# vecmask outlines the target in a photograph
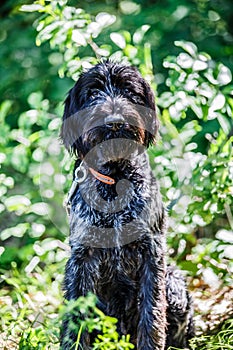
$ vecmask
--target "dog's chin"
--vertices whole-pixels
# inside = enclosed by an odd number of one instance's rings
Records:
[[[104,147],[100,147],[97,154],[97,157],[105,162],[115,162],[127,159],[130,160],[134,158],[139,154],[142,153],[142,147],[141,145],[137,145],[132,142],[133,143],[127,143],[127,145],[123,143],[122,145],[118,145],[117,149],[113,144],[112,148],[109,144]]]
[[[89,149],[84,158],[85,158],[88,163],[95,164],[101,162],[102,164],[114,162],[119,162],[123,160],[132,160],[140,154],[145,151],[145,147],[140,143],[134,140],[130,139],[118,138],[108,140],[104,140],[98,144]]]

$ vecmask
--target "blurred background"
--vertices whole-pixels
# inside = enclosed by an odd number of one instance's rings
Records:
[[[233,120],[232,72],[233,60],[233,8],[231,0],[222,0],[94,1],[44,1],[30,2],[9,0],[1,2],[0,9],[1,24],[0,29],[0,197],[0,248],[2,332],[4,336],[0,337],[0,346],[8,339],[20,339],[21,349],[48,349],[41,346],[44,333],[48,337],[47,323],[55,318],[62,300],[61,287],[65,264],[68,254],[68,223],[62,203],[71,183],[71,168],[73,162],[60,142],[59,135],[64,99],[82,70],[104,58],[128,62],[136,66],[151,85],[155,93],[159,118],[161,122],[159,139],[156,146],[149,150],[151,165],[155,175],[160,181],[163,198],[169,214],[168,244],[169,262],[178,264],[188,276],[190,287],[197,299],[196,308],[199,332],[218,329],[221,322],[232,317],[233,229],[233,159],[232,154]],[[48,334],[52,345],[57,342],[58,329]],[[225,300],[223,305],[215,309],[220,300]],[[4,348],[13,348],[13,343]]]

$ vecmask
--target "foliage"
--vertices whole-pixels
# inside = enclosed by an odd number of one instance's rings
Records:
[[[21,349],[46,349],[45,337],[50,340],[47,348],[55,349],[58,341],[58,325],[54,325],[61,300],[61,284],[65,261],[68,255],[66,246],[63,242],[69,230],[61,203],[71,181],[71,162],[61,146],[58,136],[65,95],[82,70],[89,67],[100,59],[108,57],[136,65],[158,94],[157,98],[158,111],[161,122],[161,140],[148,151],[155,176],[159,178],[164,201],[169,210],[169,223],[168,242],[170,256],[202,285],[219,286],[223,283],[232,285],[233,259],[232,245],[233,229],[232,207],[233,181],[232,132],[233,128],[232,114],[233,104],[231,75],[232,61],[232,5],[230,0],[216,1],[186,0],[158,2],[146,1],[80,1],[77,8],[76,1],[47,1],[39,0],[31,5],[12,0],[3,4],[0,33],[1,51],[0,158],[1,172],[0,176],[1,282],[2,287],[0,300],[3,323],[3,331],[15,339],[20,338]],[[193,341],[193,349],[209,348],[213,349],[223,342],[224,332],[219,335]],[[110,339],[113,343],[118,340],[127,343],[128,339],[117,339],[114,321],[110,327],[112,331]],[[96,340],[96,349],[104,349],[105,336]],[[231,348],[232,344],[226,341],[220,348]]]
[[[63,62],[61,66],[58,70],[60,77],[64,77],[65,74],[75,80],[83,69],[89,68],[99,60],[109,57],[113,60],[126,60],[135,65],[139,65],[141,70],[145,74],[151,74],[152,66],[150,54],[150,44],[148,43],[141,45],[143,39],[150,26],[144,25],[138,28],[132,36],[129,31],[111,32],[110,37],[111,41],[108,45],[104,44],[98,46],[96,42],[97,38],[104,29],[115,22],[116,17],[104,12],[100,12],[93,18],[82,9],[68,6],[66,0],[48,2],[40,0],[31,5],[23,5],[20,10],[31,12],[36,11],[43,14],[34,24],[38,32],[36,40],[37,45],[41,45],[41,43],[49,41],[51,49],[55,49],[59,52],[54,53],[54,60]],[[118,49],[113,51],[113,42]]]
[[[92,345],[93,350],[108,350],[123,349],[127,350],[135,348],[129,341],[130,338],[129,335],[120,337],[117,331],[116,322],[117,324],[117,319],[112,317],[107,316],[95,306],[97,301],[96,296],[90,294],[85,297],[79,297],[79,299],[67,302],[62,311],[60,315],[65,315],[65,313],[72,314],[78,318],[78,323],[72,324],[71,322],[68,327],[74,327],[75,330],[79,329],[77,340],[77,346],[79,344],[79,340],[81,333],[86,330],[91,333],[95,330],[99,332]]]
[[[60,286],[63,279],[64,261],[60,262],[56,262],[60,252],[57,250],[53,259],[50,258],[50,269],[45,270],[36,263],[35,258],[23,269],[20,270],[16,263],[12,262],[10,271],[5,271],[2,282],[6,286],[2,289],[0,303],[1,304],[0,313],[2,321],[1,326],[0,348],[4,348],[28,350],[39,349],[59,349],[59,325],[58,312],[62,301],[61,299]]]
[[[192,233],[197,226],[203,227],[212,222],[221,215],[227,215],[232,229],[233,225],[231,214],[233,187],[233,159],[231,130],[232,130],[233,101],[232,94],[233,88],[230,84],[232,79],[230,70],[221,63],[216,63],[206,52],[199,53],[194,43],[180,41],[175,44],[184,50],[176,57],[168,57],[164,62],[164,66],[169,69],[166,84],[169,90],[162,93],[158,99],[158,104],[161,111],[162,128],[161,132],[164,143],[160,145],[151,151],[151,157],[154,157],[156,174],[163,175],[162,190],[166,203],[172,203],[171,223],[172,231],[169,237],[170,244],[175,251],[179,262],[181,258],[181,266],[194,274],[203,273],[206,269],[212,271],[213,276],[218,273],[230,277],[232,273],[232,254],[230,246],[232,241],[231,235],[232,231],[224,237],[220,229],[217,233],[217,240],[207,239],[199,244]],[[180,245],[176,247],[174,243],[174,237]],[[187,260],[182,260],[185,253]],[[188,249],[191,254],[187,257]]]
[[[92,39],[96,38],[105,27],[112,24],[115,20],[115,17],[104,12],[98,13],[94,21],[89,14],[82,10],[84,9],[67,6],[67,0],[47,2],[43,0],[40,0],[31,5],[23,5],[20,10],[30,12],[37,11],[44,14],[34,23],[38,32],[36,43],[38,45],[49,40],[51,49],[57,48],[59,52],[53,55],[53,60],[62,62],[59,72],[60,77],[64,77],[65,72],[66,73],[76,79],[82,69],[90,67],[92,64],[96,63],[96,59],[91,54],[87,57],[82,57],[82,47],[89,46],[94,52],[94,56],[105,56],[109,54],[105,47],[98,47]]]
[[[80,328],[83,332],[86,328],[90,332],[95,330],[99,332],[93,344],[93,350],[106,350],[110,349],[114,350],[121,349],[129,350],[134,348],[128,335],[120,337],[116,330],[117,319],[104,315],[96,306],[96,297],[90,294],[86,297],[81,297],[77,300],[68,302],[62,306],[58,280],[61,280],[64,266],[55,262],[52,271],[57,274],[57,280],[52,282],[50,272],[43,271],[37,267],[33,273],[27,268],[24,274],[20,275],[15,264],[13,264],[12,275],[7,273],[4,279],[10,286],[15,287],[11,297],[6,295],[1,299],[1,307],[0,314],[3,320],[1,328],[2,334],[0,341],[4,340],[10,349],[29,350],[59,349],[59,341],[60,327],[63,316],[67,313],[79,314],[85,315],[85,321],[80,320],[80,324],[74,324],[75,328]]]
[[[62,195],[61,190],[61,185],[65,175],[59,174],[60,168],[58,161],[63,161],[64,155],[60,153],[60,147],[57,137],[57,131],[60,124],[60,118],[53,114],[49,114],[49,101],[43,97],[41,92],[34,92],[28,96],[28,102],[31,108],[27,111],[21,114],[18,119],[18,128],[11,129],[4,121],[11,104],[9,100],[2,103],[0,111],[1,119],[3,126],[1,130],[2,135],[0,149],[2,169],[1,180],[1,200],[2,226],[1,239],[3,242],[7,240],[11,237],[22,245],[21,249],[16,251],[12,247],[7,247],[1,258],[1,264],[7,264],[12,260],[29,262],[35,253],[35,248],[34,243],[46,237],[46,227],[50,229],[49,236],[61,239],[62,235],[57,233],[57,229],[52,225],[48,225],[48,219],[47,215],[54,216],[55,224],[59,225],[61,231],[66,229],[66,225],[63,221],[59,222],[59,207],[56,202],[61,202]],[[7,223],[10,217],[10,225]],[[49,201],[51,197],[54,201]],[[24,241],[29,243],[24,245]],[[47,245],[48,249],[52,248]]]
[[[222,329],[216,334],[208,336],[204,336],[192,339],[190,344],[191,350],[203,350],[208,349],[215,350],[219,349],[224,350],[229,349],[233,349],[233,320],[229,320],[223,324]]]

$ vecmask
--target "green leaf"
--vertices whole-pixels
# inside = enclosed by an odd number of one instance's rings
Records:
[[[116,20],[116,16],[112,15],[108,14],[110,13],[103,12],[99,12],[101,13],[98,13],[95,19],[97,23],[99,23],[103,29],[104,28],[107,27],[113,24]]]
[[[220,110],[224,107],[226,100],[225,96],[223,94],[219,93],[214,97],[214,98],[211,104],[211,110],[215,111],[216,110]]]
[[[5,121],[5,117],[6,117],[11,107],[13,102],[9,100],[6,100],[1,104],[0,109],[0,124],[4,122]]]
[[[128,59],[132,59],[135,58],[138,52],[137,48],[136,48],[133,46],[128,44],[128,46],[127,44],[124,51],[126,56],[130,58]]]
[[[22,144],[15,147],[14,146],[13,152],[11,158],[11,163],[14,168],[18,171],[22,173],[24,173],[27,171],[29,162],[28,153],[27,147],[24,145]]]
[[[30,5],[23,5],[20,7],[20,11],[27,12],[35,12],[44,10],[44,7],[38,4],[32,4]]]
[[[230,83],[232,80],[232,74],[229,68],[220,63],[218,69],[219,67],[219,72],[217,77],[217,81],[222,85],[226,85]]]
[[[6,199],[4,203],[8,211],[12,212],[13,211],[18,211],[21,213],[28,211],[29,208],[31,204],[31,201],[26,196],[20,195],[16,195],[6,198]]]
[[[122,49],[124,49],[126,46],[126,42],[124,36],[119,33],[111,33],[110,36],[111,40],[119,47]]]
[[[37,108],[36,109],[41,107],[41,103],[43,98],[43,95],[41,91],[36,91],[38,92],[34,92],[29,95],[28,100],[29,105],[33,108]]]
[[[151,27],[150,25],[144,25],[142,26],[136,30],[133,36],[133,43],[136,45],[140,44],[142,41],[146,33]]]
[[[191,56],[195,58],[197,55],[197,47],[194,43],[186,41],[175,41],[175,45],[178,47],[180,47],[185,51],[191,55]]]
[[[72,40],[79,46],[86,46],[87,44],[86,38],[85,37],[83,33],[81,33],[81,31],[77,29],[76,29],[72,31]]]
[[[27,231],[30,225],[28,224],[30,223],[22,223],[12,227],[8,228],[2,231],[0,236],[1,238],[1,240],[5,240],[11,237],[23,237],[23,236]]]

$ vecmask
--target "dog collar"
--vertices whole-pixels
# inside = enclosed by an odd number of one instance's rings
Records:
[[[115,180],[112,178],[108,176],[102,174],[93,169],[94,168],[89,167],[89,170],[94,177],[100,181],[106,184],[111,185],[115,184]]]
[[[80,183],[84,182],[87,176],[87,169],[83,164],[83,160],[80,165],[75,169],[74,175],[74,179],[72,183],[71,187],[68,193],[67,197],[64,202],[64,205],[66,209],[68,216],[70,215],[71,200],[75,191],[77,187]],[[106,184],[111,185],[115,184],[115,180],[112,178],[108,176],[102,174],[90,167],[88,169],[93,176],[100,181]]]

